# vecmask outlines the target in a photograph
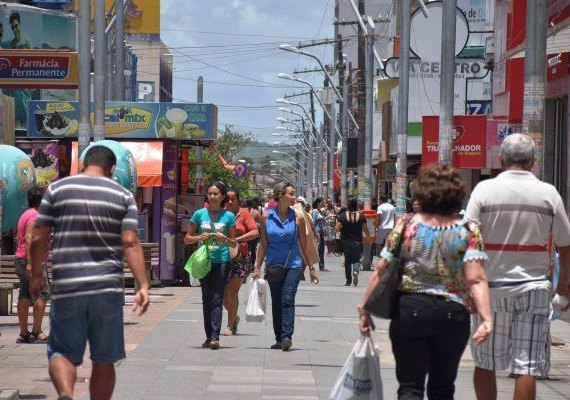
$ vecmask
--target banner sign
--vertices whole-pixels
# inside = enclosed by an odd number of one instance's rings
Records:
[[[453,116],[452,167],[468,169],[481,169],[486,167],[486,138],[487,116]],[[422,121],[423,125],[422,148],[422,165],[438,162],[439,143],[439,116],[424,116]]]
[[[47,186],[59,178],[59,148],[57,139],[50,141],[16,141],[16,147],[18,148],[30,157],[35,169],[36,183],[39,186]]]
[[[43,88],[76,89],[78,86],[78,75],[77,52],[39,50],[28,51],[16,50],[0,50],[0,87],[13,88],[24,88],[28,89]]]
[[[163,281],[175,280],[176,231],[177,213],[176,184],[177,182],[177,162],[178,158],[177,143],[170,140],[165,142],[163,149],[163,175],[162,180],[163,184],[160,193],[162,209],[160,220],[160,237],[159,278]]]
[[[137,139],[149,139],[153,138],[187,140],[214,140],[217,136],[217,106],[210,104],[186,103],[150,103],[128,102],[105,102],[105,136],[110,139],[122,138]],[[29,101],[29,105],[27,137],[67,137],[76,138],[78,131],[79,111],[78,102]],[[94,120],[94,105],[92,102],[90,117],[92,127]]]

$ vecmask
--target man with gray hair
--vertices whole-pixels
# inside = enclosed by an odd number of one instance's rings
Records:
[[[476,366],[474,377],[475,392],[479,400],[497,399],[497,392],[495,371],[508,369],[516,377],[514,400],[534,399],[536,395],[536,377],[546,376],[549,368],[549,345],[551,284],[550,273],[551,238],[560,253],[561,267],[557,292],[564,296],[570,296],[570,224],[561,198],[555,187],[537,179],[530,171],[534,161],[534,144],[531,138],[522,134],[513,134],[506,137],[501,146],[500,161],[504,171],[495,178],[480,182],[472,192],[465,215],[480,226],[489,260],[486,267],[493,310],[494,327],[492,337],[480,345],[472,343],[471,348]],[[476,315],[473,326],[478,326]]]

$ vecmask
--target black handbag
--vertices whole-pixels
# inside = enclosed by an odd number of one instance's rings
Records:
[[[411,218],[407,218],[403,225],[402,231],[400,236],[400,240],[395,251],[394,257],[382,275],[381,279],[364,304],[363,309],[374,316],[385,319],[392,319],[397,308],[397,301],[398,295],[397,291],[403,272],[403,266],[400,257],[403,236],[406,227]]]
[[[277,265],[266,266],[265,275],[265,280],[270,283],[277,283],[282,281],[285,277],[286,271],[283,265],[279,264],[275,264]]]
[[[293,240],[290,248],[288,252],[286,260],[284,265],[282,264],[266,265],[265,271],[265,275],[264,279],[269,283],[276,283],[280,282],[285,279],[286,271],[285,267],[288,263],[289,258],[296,239],[297,228],[295,223],[295,231]]]

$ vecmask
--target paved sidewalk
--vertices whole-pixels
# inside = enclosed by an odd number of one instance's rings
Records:
[[[221,349],[217,351],[200,348],[204,338],[202,319],[200,288],[165,288],[153,290],[153,302],[147,316],[135,318],[126,310],[127,359],[118,363],[115,399],[232,399],[295,400],[326,399],[358,336],[356,306],[362,297],[370,272],[362,272],[359,287],[345,287],[340,257],[327,257],[327,267],[332,271],[320,273],[321,283],[316,286],[302,281],[297,296],[296,323],[292,351],[286,352],[268,349],[274,340],[270,314],[266,324],[240,322],[238,335],[221,338]],[[19,388],[26,399],[55,398],[47,373],[44,345],[14,345],[17,330],[15,317],[0,317],[0,388]],[[552,369],[551,376],[559,380],[539,381],[538,386],[538,399],[569,399],[570,327],[566,322],[556,321],[553,325]],[[394,362],[387,333],[388,321],[378,320],[374,340],[382,348],[381,359],[385,399],[394,399],[397,387],[394,371]],[[472,381],[473,364],[468,349],[463,357],[457,381],[457,399],[474,400]],[[513,380],[501,373],[499,380],[499,399],[512,399]],[[85,398],[90,366],[86,363],[79,373],[77,398]],[[243,319],[244,306],[240,305],[240,313]]]

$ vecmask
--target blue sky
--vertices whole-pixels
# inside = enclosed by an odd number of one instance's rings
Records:
[[[279,50],[278,45],[282,43],[294,44],[317,39],[333,39],[334,0],[288,0],[284,2],[273,0],[161,0],[161,38],[174,55],[174,66],[173,97],[178,100],[196,102],[196,79],[201,75],[204,79],[204,101],[219,105],[219,127],[229,124],[239,131],[252,133],[257,139],[272,142],[280,139],[270,134],[275,130],[277,116],[295,117],[277,110],[276,98],[307,91],[307,86],[276,77],[278,73],[292,74],[294,70],[313,69],[318,65],[311,58]],[[333,62],[333,45],[322,45],[307,49],[327,64]],[[319,73],[303,73],[298,76],[309,81],[317,88],[322,87],[323,75]],[[291,99],[302,103],[308,103],[308,95]]]

